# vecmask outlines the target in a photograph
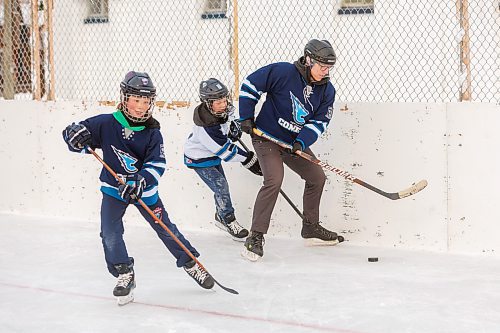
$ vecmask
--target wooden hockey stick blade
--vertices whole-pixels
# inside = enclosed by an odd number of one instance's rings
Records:
[[[404,190],[397,192],[389,193],[381,190],[372,185],[369,184],[357,178],[350,178],[344,177],[354,182],[383,196],[392,200],[396,200],[404,198],[410,196],[419,192],[426,187],[428,183],[426,180],[422,180],[416,183],[414,183],[408,188]],[[336,170],[331,170],[334,171]]]
[[[418,182],[413,184],[412,185],[412,186],[407,189],[404,190],[397,193],[398,197],[395,199],[399,199],[407,197],[417,193],[424,189],[428,184],[427,180],[422,180]]]

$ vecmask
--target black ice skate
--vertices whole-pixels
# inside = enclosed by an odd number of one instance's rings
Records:
[[[319,222],[312,223],[303,220],[301,235],[306,241],[306,245],[314,246],[315,245],[335,245],[339,243],[344,241],[344,238],[342,236],[338,236],[337,233],[328,230],[322,227]]]
[[[214,284],[214,279],[204,268],[200,267],[198,263],[192,260],[187,263],[183,267],[187,274],[193,278],[201,287],[205,289],[209,289],[213,288]]]
[[[246,240],[244,246],[245,247],[241,253],[241,256],[251,261],[256,261],[263,257],[263,246],[265,242],[264,237],[262,232],[251,231],[250,236]]]
[[[234,215],[230,215],[225,219],[232,222],[226,222],[222,220],[218,213],[215,213],[215,225],[222,230],[226,231],[230,235],[233,240],[243,242],[250,232],[238,223]]]
[[[113,291],[113,295],[117,297],[117,304],[121,306],[129,303],[133,301],[134,299],[133,291],[136,286],[135,281],[135,275],[132,266],[125,264],[119,264],[115,266],[119,274],[117,284]]]

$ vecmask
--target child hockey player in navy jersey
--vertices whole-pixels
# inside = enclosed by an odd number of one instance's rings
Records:
[[[140,198],[176,236],[194,256],[198,257],[199,253],[185,238],[170,220],[158,193],[158,184],[166,166],[162,137],[159,122],[152,117],[156,93],[156,89],[147,73],[132,72],[127,73],[120,85],[121,101],[116,111],[112,114],[102,114],[68,126],[63,132],[63,137],[72,152],[85,152],[86,147],[102,149],[104,161],[118,174],[126,180],[126,185],[121,185],[104,167],[100,174],[102,198],[101,213],[101,236],[107,268],[112,275],[119,279],[112,293],[118,297],[118,302],[121,306],[133,300],[133,290],[135,286],[134,259],[128,254],[123,237],[124,229],[122,218],[130,203],[135,205],[154,230],[167,248],[176,259],[177,266],[182,267],[202,288],[211,289],[214,284],[214,279],[185,252],[136,200]]]
[[[309,243],[336,244],[342,239],[337,234],[322,227],[319,223],[319,211],[320,201],[325,181],[325,175],[321,167],[297,156],[295,152],[301,150],[314,157],[310,147],[326,129],[332,117],[335,97],[335,89],[329,81],[329,72],[336,61],[336,55],[329,41],[313,39],[306,44],[303,56],[293,64],[289,63],[274,63],[259,69],[247,77],[242,83],[239,102],[241,125],[243,131],[252,135],[252,141],[262,169],[264,181],[255,201],[252,220],[251,233],[246,240],[242,256],[253,261],[260,259],[263,255],[264,234],[268,231],[271,215],[274,208],[284,175],[283,162],[306,181],[303,197],[303,213],[304,217],[301,234]],[[254,127],[294,148],[287,150],[274,143],[253,135]],[[255,106],[264,92],[268,94],[259,114],[255,118]]]
[[[231,200],[228,183],[222,166],[221,161],[230,162],[241,162],[243,166],[255,174],[262,175],[257,157],[253,152],[247,152],[232,143],[241,137],[241,131],[238,121],[234,119],[234,107],[230,104],[229,92],[226,86],[214,77],[201,82],[199,92],[202,103],[195,108],[194,115],[194,127],[185,144],[184,159],[187,166],[195,171],[213,192],[216,205],[215,222],[218,227],[228,232],[233,239],[243,241],[248,235],[248,230],[244,228],[237,222],[234,209]]]

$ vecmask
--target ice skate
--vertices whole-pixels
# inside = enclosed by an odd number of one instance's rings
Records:
[[[183,267],[187,274],[193,278],[201,287],[205,289],[209,289],[213,288],[214,284],[214,280],[212,276],[194,260],[192,260],[187,263]]]
[[[302,238],[304,238],[306,246],[333,246],[345,240],[342,236],[338,236],[336,232],[330,231],[321,226],[319,222],[311,223],[304,221],[301,233]]]
[[[215,215],[215,225],[222,230],[227,232],[233,240],[243,242],[249,233],[247,229],[241,226],[237,221],[233,214],[227,218],[232,222],[227,223],[222,220],[217,212]]]
[[[244,248],[241,253],[241,256],[246,259],[255,262],[263,257],[263,246],[265,242],[264,238],[263,233],[252,231],[249,237],[245,240]]]
[[[121,296],[117,297],[117,305],[119,306],[123,306],[130,303],[134,301],[134,295],[133,288],[129,293],[129,294],[125,296]]]
[[[125,264],[120,264],[115,266],[119,274],[118,278],[118,282],[113,291],[113,295],[117,298],[117,305],[121,306],[125,305],[133,301],[134,299],[133,291],[136,286],[135,281],[135,275],[132,266]]]

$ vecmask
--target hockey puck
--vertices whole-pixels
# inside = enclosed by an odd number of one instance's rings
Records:
[[[378,257],[369,257],[368,260],[368,262],[378,262]]]

